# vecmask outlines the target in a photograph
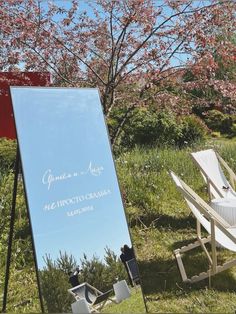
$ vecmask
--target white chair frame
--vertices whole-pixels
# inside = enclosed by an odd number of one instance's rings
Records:
[[[186,184],[172,172],[170,173],[178,188],[184,197],[188,204],[192,204],[192,208],[193,213],[196,217],[197,221],[196,229],[197,233],[197,240],[193,243],[175,250],[174,253],[183,282],[188,283],[194,283],[205,279],[211,276],[219,273],[236,265],[236,259],[227,262],[222,265],[218,265],[217,260],[217,248],[216,243],[220,241],[216,241],[216,233],[222,233],[229,240],[234,252],[236,252],[236,238],[230,231],[231,226],[220,216],[202,199]],[[181,255],[182,254],[187,252],[200,246],[202,248],[207,257],[210,266],[208,270],[192,277],[188,279],[183,263]],[[207,230],[210,235],[207,237],[202,238],[201,233],[201,229],[202,225]],[[211,243],[211,252],[209,253],[205,245],[207,243]],[[194,207],[196,210],[195,212]]]

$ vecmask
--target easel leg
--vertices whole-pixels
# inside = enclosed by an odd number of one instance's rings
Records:
[[[11,216],[10,225],[9,235],[8,244],[7,258],[5,276],[5,283],[4,288],[3,301],[2,312],[4,313],[6,312],[7,298],[8,290],[8,286],[10,274],[10,265],[11,261],[12,245],[14,229],[15,215],[16,202],[17,190],[17,186],[19,170],[19,163],[20,165],[19,158],[19,149],[17,148],[16,158],[15,165],[15,169],[14,184],[12,200]]]
[[[2,313],[6,313],[7,303],[8,288],[10,273],[10,269],[12,250],[12,246],[14,230],[15,216],[16,203],[17,191],[18,178],[20,167],[20,156],[19,147],[17,147],[16,159],[15,164],[14,186],[13,189],[12,202],[11,215],[10,226],[8,244],[7,258],[5,276],[4,292],[3,296],[3,300]],[[39,299],[42,313],[45,313],[44,308],[43,301],[40,284],[39,279],[37,264],[34,243],[32,243],[33,245],[33,254],[36,272],[36,276],[39,294]],[[33,237],[32,231],[29,215],[29,211],[28,206],[26,195],[25,194],[25,198],[27,205],[27,213],[31,231],[31,237]]]
[[[42,313],[45,313],[43,300],[41,288],[39,276],[37,261],[35,247],[33,239],[33,234],[32,227],[30,219],[29,208],[27,199],[26,194],[24,189],[24,191],[25,197],[27,209],[27,214],[30,227],[30,230],[32,242],[32,247],[34,262],[35,269],[36,273],[36,277],[38,289],[39,299],[41,310]]]

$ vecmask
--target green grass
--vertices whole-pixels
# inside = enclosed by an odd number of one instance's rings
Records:
[[[131,297],[125,300],[118,304],[116,304],[112,303],[106,306],[102,311],[104,313],[145,313],[145,309],[144,305],[143,298],[140,287],[135,288],[137,289],[133,288],[131,290]]]
[[[137,148],[119,157],[117,163],[119,176],[125,199],[129,222],[132,227],[131,232],[141,272],[143,288],[149,312],[198,313],[207,312],[234,313],[236,308],[236,267],[232,268],[213,277],[210,286],[208,280],[195,284],[189,285],[183,285],[173,253],[173,250],[191,242],[196,239],[195,220],[180,194],[177,190],[168,173],[169,170],[173,170],[179,176],[206,200],[208,199],[206,187],[198,169],[193,162],[189,153],[201,149],[214,147],[235,171],[236,169],[236,141],[211,140],[207,145],[182,150],[166,149],[143,149]],[[199,248],[184,256],[183,260],[189,277],[207,270],[208,264],[206,257]],[[220,249],[217,260],[221,263],[234,257],[233,253]]]
[[[210,288],[208,280],[192,285],[186,285],[182,283],[175,259],[173,254],[173,250],[191,242],[195,239],[195,221],[183,199],[177,190],[167,171],[172,170],[183,179],[200,195],[207,200],[207,190],[204,182],[197,168],[190,157],[190,152],[206,148],[214,147],[235,171],[236,169],[236,144],[235,140],[216,139],[208,141],[207,145],[198,146],[181,150],[153,148],[136,148],[117,157],[116,162],[118,173],[125,204],[132,237],[141,272],[143,289],[147,306],[150,312],[195,313],[209,312],[228,313],[234,313],[236,308],[236,266],[212,278]],[[10,279],[8,312],[39,312],[39,306],[30,240],[24,206],[22,187],[20,187],[17,203],[17,217],[16,232],[13,251],[13,260]],[[112,313],[143,312],[142,295],[134,293],[130,299],[119,304],[110,304],[104,308],[103,313]],[[184,263],[189,276],[206,270],[208,266],[206,258],[199,248],[184,257]],[[7,172],[10,167],[7,162],[7,171],[0,178],[1,201],[4,201],[4,208],[11,208],[11,189],[13,182],[13,176]],[[0,295],[2,295],[4,278],[4,258],[6,252],[8,224],[6,222],[0,236]],[[225,250],[219,250],[218,261],[223,262],[236,256]],[[11,145],[12,156],[14,156],[13,145]],[[29,302],[21,306],[20,302]],[[7,221],[9,217],[2,213],[4,216]],[[1,158],[6,159],[4,154]]]

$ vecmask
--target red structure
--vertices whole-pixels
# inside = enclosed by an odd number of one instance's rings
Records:
[[[12,107],[9,87],[12,86],[50,86],[50,73],[30,72],[0,72],[0,138],[5,137],[9,139],[16,139],[16,133]]]

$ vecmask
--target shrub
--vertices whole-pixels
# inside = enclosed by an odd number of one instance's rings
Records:
[[[14,265],[15,269],[21,269],[27,265],[33,265],[33,260],[32,243],[29,225],[28,215],[27,213],[24,195],[24,191],[22,182],[18,182],[15,215],[16,215],[15,219],[16,223],[15,222],[13,249],[16,252],[12,258],[12,262]],[[1,229],[0,238],[0,265],[5,262],[5,258],[6,254],[9,231],[9,227],[12,204],[12,193],[13,189],[14,175],[12,171],[8,171],[10,172],[1,176],[0,185],[0,231]]]
[[[231,128],[231,132],[232,136],[236,136],[236,123],[233,123]]]
[[[182,146],[186,143],[190,144],[201,141],[203,140],[207,132],[207,128],[203,121],[195,116],[185,116],[179,119],[172,111],[158,111],[148,108],[136,108],[133,113],[133,114],[128,123],[124,127],[120,142],[122,146],[128,147],[132,147],[136,145],[147,145],[151,146],[156,144],[160,146]]]
[[[217,110],[211,110],[207,112],[204,119],[206,124],[211,130],[220,132],[224,134],[229,134],[231,133],[231,129],[233,124],[233,120],[231,116],[227,114],[225,114]]]
[[[176,140],[180,136],[181,130],[177,122],[175,115],[170,112],[166,111],[159,112],[146,108],[136,108],[133,113],[129,121],[125,126],[122,134],[121,135],[121,143],[123,146],[132,147],[137,144],[137,145],[141,145],[166,144],[175,144]]]
[[[15,161],[16,155],[16,141],[14,140],[9,140],[5,138],[0,138],[0,170],[1,172],[6,171],[9,167],[13,167]]]
[[[182,135],[182,128],[181,124],[179,124],[176,116],[173,112],[167,111],[165,112],[158,112],[157,115],[157,122],[158,142],[161,144],[173,145],[177,144],[179,139]]]
[[[189,115],[191,116],[183,116],[181,119],[181,125],[182,135],[179,140],[178,144],[180,147],[186,144],[190,145],[195,143],[202,142],[206,136],[208,129],[204,122],[201,119],[194,115]]]
[[[152,144],[156,139],[157,135],[156,124],[157,126],[156,116],[151,112],[145,108],[136,108],[133,112],[133,113],[127,124],[124,127],[124,129],[121,140],[121,145],[131,147],[135,144]]]

